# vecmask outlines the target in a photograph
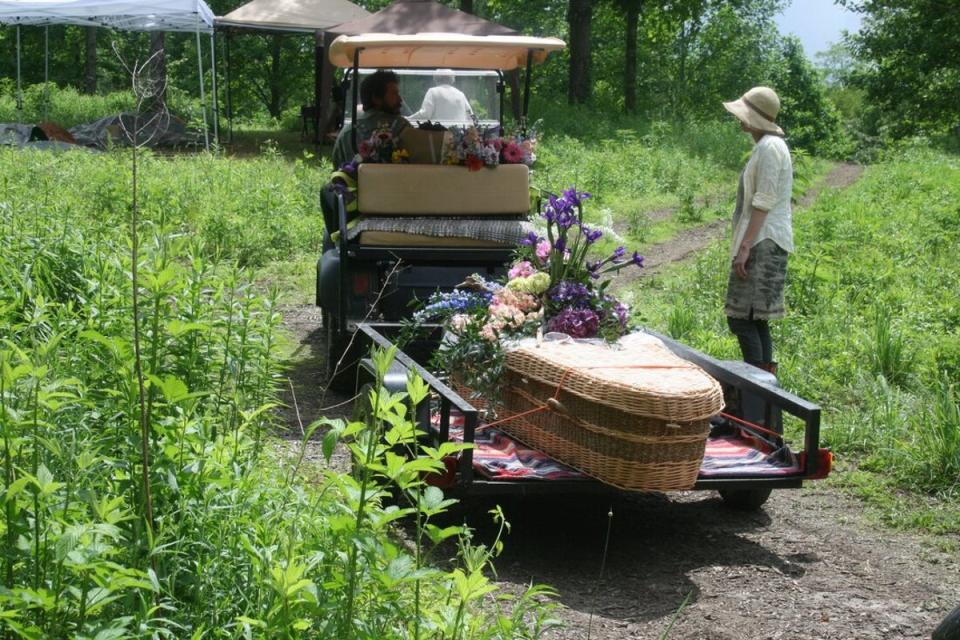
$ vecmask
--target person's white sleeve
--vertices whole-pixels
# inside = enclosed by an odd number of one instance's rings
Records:
[[[433,89],[429,89],[425,95],[420,109],[409,117],[410,120],[428,120],[432,119],[434,111],[434,93]]]
[[[774,207],[778,199],[779,179],[784,163],[784,159],[779,149],[772,145],[764,145],[758,151],[758,156],[756,166],[756,175],[754,195],[751,203],[752,207],[764,211],[769,211]]]

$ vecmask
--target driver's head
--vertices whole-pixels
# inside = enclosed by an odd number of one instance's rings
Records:
[[[360,86],[360,96],[364,111],[377,110],[392,114],[400,114],[401,100],[397,75],[391,71],[379,70],[363,79]]]
[[[455,81],[455,77],[453,71],[449,69],[437,69],[433,76],[434,83],[437,85],[453,85]]]

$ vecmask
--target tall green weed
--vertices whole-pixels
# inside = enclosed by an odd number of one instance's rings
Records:
[[[0,122],[20,122],[34,124],[49,120],[68,129],[77,125],[95,121],[107,116],[135,110],[135,100],[132,92],[122,91],[93,95],[82,94],[70,86],[61,87],[53,83],[24,85],[22,111],[18,111],[15,84],[2,83],[0,93]],[[198,98],[169,86],[167,102],[172,113],[195,126],[202,126],[202,107]]]
[[[406,394],[375,393],[373,421],[335,426],[331,434],[350,436],[361,468],[357,478],[332,473],[319,484],[305,482],[302,467],[310,436],[321,424],[309,425],[295,461],[273,439],[280,375],[278,341],[281,318],[275,298],[252,286],[250,264],[310,245],[290,230],[320,224],[307,216],[314,176],[309,168],[272,159],[242,162],[205,156],[168,160],[147,154],[138,165],[140,218],[131,228],[130,166],[125,154],[7,152],[0,151],[0,466],[0,634],[6,637],[171,638],[429,638],[537,638],[556,623],[542,600],[553,592],[538,585],[515,597],[496,593],[489,576],[497,547],[479,547],[460,527],[442,527],[435,517],[450,504],[422,479],[451,449],[428,450],[414,440],[409,403],[425,397],[424,383],[412,378]],[[211,238],[206,224],[223,208],[230,208],[249,238],[233,233]],[[459,540],[459,559],[444,566],[431,562],[431,550],[443,540]],[[399,517],[417,522],[413,552],[393,531]],[[387,444],[414,448],[414,457],[399,456]],[[405,499],[399,506],[384,498],[397,490]],[[272,221],[277,236],[257,235]],[[130,305],[134,286],[138,286],[139,305]],[[136,240],[136,279],[130,245]]]

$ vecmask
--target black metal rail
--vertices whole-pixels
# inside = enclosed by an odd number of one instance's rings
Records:
[[[756,383],[727,368],[724,363],[652,331],[646,331],[662,340],[677,355],[698,365],[723,384],[727,384],[756,394],[768,402],[803,420],[805,425],[806,466],[802,475],[782,477],[706,478],[697,481],[693,489],[735,489],[800,488],[803,480],[817,476],[820,418],[821,410],[819,406],[779,388]],[[591,478],[546,481],[540,480],[491,480],[473,477],[473,452],[468,448],[459,458],[457,482],[452,493],[478,495],[535,495],[551,493],[574,494],[608,494],[619,493],[617,489]],[[403,351],[397,349],[394,362],[408,371],[415,371],[440,398],[440,425],[435,429],[428,425],[420,426],[443,442],[449,440],[450,408],[455,407],[464,415],[463,442],[473,444],[478,423],[478,410],[467,401]],[[392,334],[403,326],[399,323],[360,323],[357,328],[369,342],[385,349],[396,345],[380,331]]]

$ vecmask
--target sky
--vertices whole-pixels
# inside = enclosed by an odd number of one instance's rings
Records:
[[[840,41],[843,30],[854,32],[858,30],[860,23],[860,15],[851,12],[835,4],[833,0],[793,0],[790,6],[775,19],[781,33],[799,36],[808,59],[814,60],[816,53],[826,50],[830,44]]]

